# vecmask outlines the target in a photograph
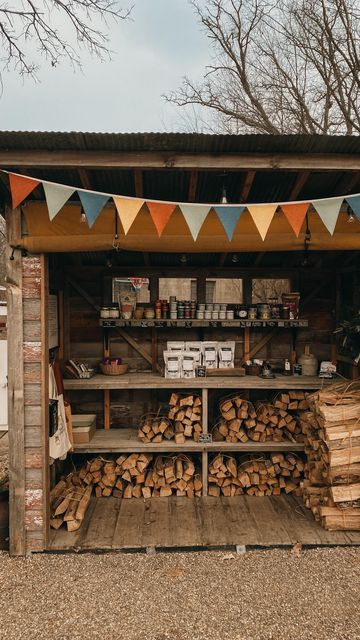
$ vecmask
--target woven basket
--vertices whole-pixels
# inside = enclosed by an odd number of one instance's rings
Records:
[[[128,370],[129,365],[127,364],[129,363],[115,365],[117,364],[106,364],[100,363],[100,367],[101,371],[104,375],[114,376],[121,375],[125,374]]]

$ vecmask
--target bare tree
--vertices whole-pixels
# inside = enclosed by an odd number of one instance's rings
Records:
[[[233,133],[256,132],[274,134],[300,133],[321,134],[360,133],[360,5],[358,0],[209,0],[205,2],[190,0],[212,44],[213,58],[202,81],[197,83],[186,77],[181,88],[165,98],[179,106],[197,105],[213,112],[210,128]]]
[[[67,59],[74,65],[79,66],[81,62],[80,50],[83,49],[102,59],[109,55],[107,25],[109,20],[123,20],[130,16],[131,9],[122,9],[115,0],[18,0],[14,6],[5,2],[0,2],[0,40],[2,47],[2,54],[0,61],[3,69],[15,69],[22,75],[30,75],[35,77],[39,67],[34,50],[49,62],[52,66],[56,66],[62,59]]]

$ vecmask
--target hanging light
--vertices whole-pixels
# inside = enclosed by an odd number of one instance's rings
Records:
[[[222,193],[220,201],[221,204],[228,204],[226,188],[225,189],[225,185],[223,185],[222,189]]]
[[[82,223],[86,223],[87,221],[86,215],[84,210],[82,206],[81,208],[80,221]]]
[[[239,262],[239,258],[237,254],[233,254],[231,260],[233,263],[237,263]]]
[[[180,263],[185,264],[187,263],[187,256],[184,254],[183,253],[180,257]]]
[[[347,208],[348,219],[347,220],[348,223],[353,223],[355,221],[355,217],[349,205]]]
[[[227,193],[225,184],[226,172],[224,171],[222,175],[222,192],[220,200],[220,204],[228,204]]]

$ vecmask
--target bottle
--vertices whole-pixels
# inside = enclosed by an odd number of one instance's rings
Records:
[[[291,365],[289,359],[285,359],[284,368],[284,375],[291,375]]]

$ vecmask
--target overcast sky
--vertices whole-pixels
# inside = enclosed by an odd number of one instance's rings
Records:
[[[184,74],[198,79],[209,59],[209,45],[187,0],[133,0],[135,6],[132,15],[133,21],[122,22],[112,27],[110,47],[114,52],[110,62],[100,63],[97,59],[84,56],[83,72],[79,71],[75,73],[69,65],[64,63],[57,68],[51,68],[44,60],[39,75],[39,84],[28,78],[24,81],[14,72],[4,74],[4,88],[0,103],[0,130],[117,131],[165,131],[184,130],[184,123],[177,108],[165,103],[161,95],[178,87]]]

